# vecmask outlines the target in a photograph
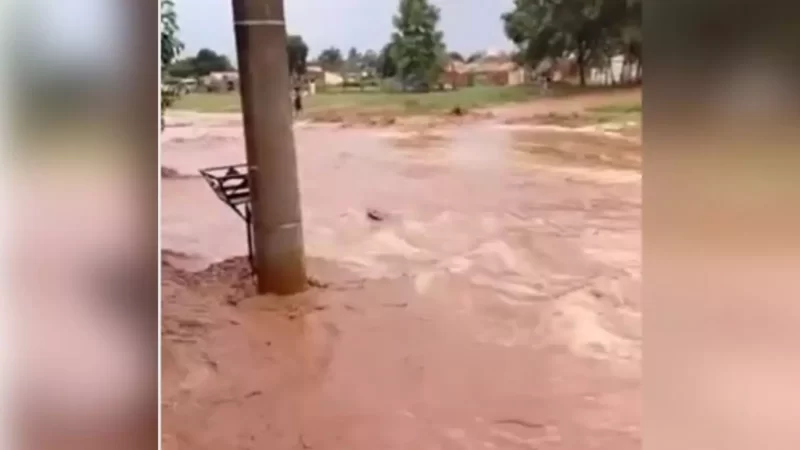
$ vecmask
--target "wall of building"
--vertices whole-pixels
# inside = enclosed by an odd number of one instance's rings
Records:
[[[611,85],[633,80],[638,72],[639,69],[638,64],[634,63],[626,66],[624,55],[619,55],[612,58],[608,67],[604,68],[593,68],[589,71],[588,82],[592,84],[601,85]]]
[[[480,85],[503,86],[507,86],[509,83],[509,71],[492,71],[490,72],[476,72],[472,74],[471,85]]]
[[[520,68],[515,70],[508,73],[508,86],[518,86],[526,83],[527,79],[527,73],[525,69]]]

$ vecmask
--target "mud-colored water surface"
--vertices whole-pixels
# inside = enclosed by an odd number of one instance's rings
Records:
[[[484,123],[424,131],[298,126],[296,130],[307,252],[312,283],[308,292],[292,298],[255,297],[246,263],[245,225],[194,174],[201,167],[244,162],[242,127],[233,120],[211,119],[165,130],[162,164],[182,176],[163,179],[162,203],[163,281],[163,440],[165,449],[579,449],[621,450],[639,448],[640,272],[640,146],[624,136]],[[384,220],[370,220],[366,210],[379,210]]]

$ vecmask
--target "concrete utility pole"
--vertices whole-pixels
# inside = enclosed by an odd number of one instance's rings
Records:
[[[294,147],[293,124],[290,96],[291,85],[288,66],[287,45],[283,0],[232,0],[242,103],[254,229],[254,249],[259,293],[292,294],[303,291],[308,283],[306,279],[296,156]]]

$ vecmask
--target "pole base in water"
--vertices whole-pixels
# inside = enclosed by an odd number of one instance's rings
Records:
[[[308,288],[303,248],[303,236],[301,223],[287,224],[268,231],[260,231],[257,223],[253,230],[263,238],[258,243],[262,248],[256,250],[256,258],[255,263],[258,292],[262,294],[290,295],[302,292]]]

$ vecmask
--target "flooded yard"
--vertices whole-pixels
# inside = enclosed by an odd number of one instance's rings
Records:
[[[199,168],[245,162],[241,122],[226,116],[183,117],[164,132],[162,164],[175,171],[162,184],[163,307],[163,441],[165,449],[507,449],[639,449],[641,326],[640,284],[641,152],[639,141],[624,133],[504,124],[500,121],[438,127],[434,129],[367,128],[296,124],[296,133],[306,248],[313,288],[293,298],[255,297],[247,270],[245,224],[216,197],[197,174]],[[370,220],[367,210],[381,211],[383,221]]]

